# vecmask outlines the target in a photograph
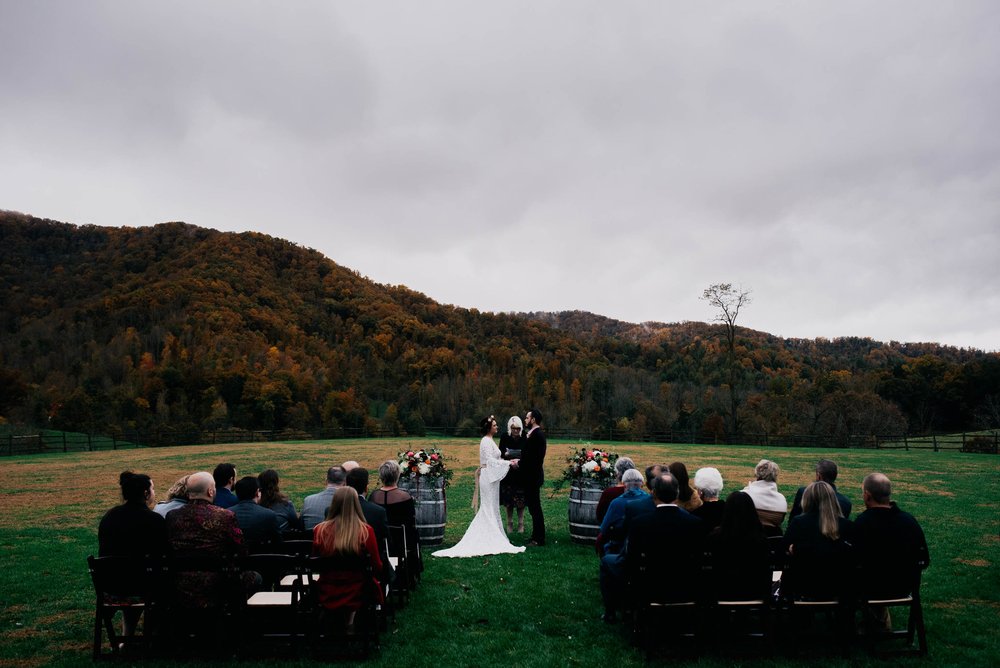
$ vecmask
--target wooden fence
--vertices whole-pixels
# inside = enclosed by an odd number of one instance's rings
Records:
[[[730,440],[705,433],[673,431],[638,435],[613,429],[587,431],[555,428],[547,430],[549,438],[585,442],[630,442],[723,445],[727,443],[768,447],[802,447],[854,449],[955,451],[994,454],[1000,453],[1000,429],[982,432],[939,435],[859,435],[843,436],[747,433]],[[226,430],[187,431],[157,430],[148,431],[124,430],[116,434],[102,435],[41,430],[36,432],[0,434],[0,455],[15,455],[64,452],[88,452],[143,447],[159,447],[204,444],[311,441],[347,438],[385,438],[401,435],[380,429],[294,430],[269,431],[232,429]],[[454,428],[436,427],[427,429],[427,436],[479,438],[478,434],[467,433]]]

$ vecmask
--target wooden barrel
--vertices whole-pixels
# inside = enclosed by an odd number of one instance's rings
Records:
[[[570,489],[569,505],[568,510],[570,535],[573,542],[583,544],[593,544],[596,540],[600,525],[596,517],[596,508],[604,489],[595,484],[586,482],[574,482]]]
[[[442,543],[444,536],[446,520],[446,501],[443,478],[430,478],[422,476],[414,478],[401,478],[397,485],[411,494],[415,501],[415,521],[419,542],[423,545],[437,545]]]

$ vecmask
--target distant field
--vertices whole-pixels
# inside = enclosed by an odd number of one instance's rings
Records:
[[[472,471],[478,462],[478,439],[366,439],[309,443],[200,446],[27,456],[4,458],[4,485],[0,495],[0,544],[4,558],[0,581],[0,666],[88,665],[94,600],[84,558],[96,550],[96,526],[103,513],[118,501],[117,476],[125,468],[151,474],[161,495],[178,476],[197,470],[209,470],[221,460],[235,463],[241,476],[273,467],[281,473],[283,487],[299,509],[303,496],[322,488],[326,467],[353,458],[372,469],[399,450],[413,446],[442,448],[456,474],[448,491],[447,545],[456,541],[471,518]],[[397,619],[397,629],[383,636],[383,650],[369,662],[370,666],[482,666],[643,665],[642,656],[630,648],[619,628],[601,624],[596,560],[591,549],[570,543],[567,525],[567,489],[552,495],[547,487],[544,500],[551,545],[518,555],[443,561],[428,557],[423,584]],[[929,451],[830,450],[620,443],[612,448],[642,464],[683,460],[691,471],[708,464],[722,470],[727,493],[745,485],[757,460],[766,455],[782,466],[779,487],[790,501],[797,487],[812,480],[812,467],[819,456],[835,459],[842,469],[838,487],[861,509],[860,481],[873,470],[883,471],[894,481],[894,498],[923,524],[933,558],[923,586],[930,650],[926,665],[996,665],[1000,645],[996,624],[1000,610],[1000,457]],[[546,466],[549,481],[558,478],[568,452],[580,443],[551,442]],[[732,665],[729,658],[706,657],[686,663],[708,666]],[[794,662],[754,660],[752,665],[798,665]],[[827,665],[859,665],[838,660],[830,652]],[[243,665],[277,665],[246,659]]]

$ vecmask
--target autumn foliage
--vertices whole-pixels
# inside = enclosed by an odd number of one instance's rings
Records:
[[[930,344],[881,343],[868,339],[788,340],[740,327],[735,342],[741,401],[730,402],[731,371],[721,326],[696,323],[632,325],[585,313],[495,314],[439,304],[407,287],[379,285],[312,250],[259,233],[225,233],[176,222],[140,228],[77,226],[0,212],[0,420],[96,432],[162,426],[186,429],[384,429],[384,433],[419,434],[436,425],[473,430],[477,415],[508,415],[538,404],[550,425],[587,431],[613,427],[622,435],[681,430],[727,437],[730,407],[739,404],[741,428],[754,433],[859,434],[973,428],[1000,424],[1000,356]]]

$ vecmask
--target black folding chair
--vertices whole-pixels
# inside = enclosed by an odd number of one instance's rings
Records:
[[[864,643],[869,653],[884,655],[914,653],[920,656],[927,656],[927,640],[920,594],[921,572],[928,565],[924,559],[917,563],[913,583],[907,592],[898,592],[888,595],[884,592],[868,595],[863,590],[858,602],[864,626]],[[907,621],[905,628],[899,628],[893,625],[892,611],[901,608],[907,609]],[[886,641],[901,641],[905,642],[900,648],[886,649],[884,645]],[[914,639],[918,644],[914,648]]]
[[[88,556],[88,568],[94,585],[96,602],[95,609],[93,647],[93,659],[97,660],[110,656],[119,656],[123,650],[133,651],[139,646],[147,653],[163,601],[163,579],[162,562],[161,558],[118,556],[97,557]],[[120,612],[137,631],[140,617],[144,615],[142,634],[118,634],[115,630],[115,616]],[[110,655],[103,652],[103,637],[107,634]]]
[[[261,588],[246,599],[240,625],[244,640],[240,647],[244,649],[251,646],[252,641],[263,639],[286,641],[292,650],[298,649],[298,640],[303,633],[303,620],[299,605],[309,588],[309,579],[305,567],[306,558],[297,555],[277,554],[256,554],[245,557],[238,562],[241,572],[255,572],[261,575]]]
[[[310,591],[307,600],[313,611],[310,633],[310,646],[319,651],[350,655],[354,658],[367,658],[370,652],[379,648],[379,634],[383,624],[380,589],[373,567],[367,554],[357,555],[339,555],[309,558],[305,563],[304,571],[310,584]],[[337,582],[360,582],[360,607],[355,611],[353,624],[349,627],[347,621],[350,611],[350,607],[338,608],[325,604],[322,589],[326,579]]]

